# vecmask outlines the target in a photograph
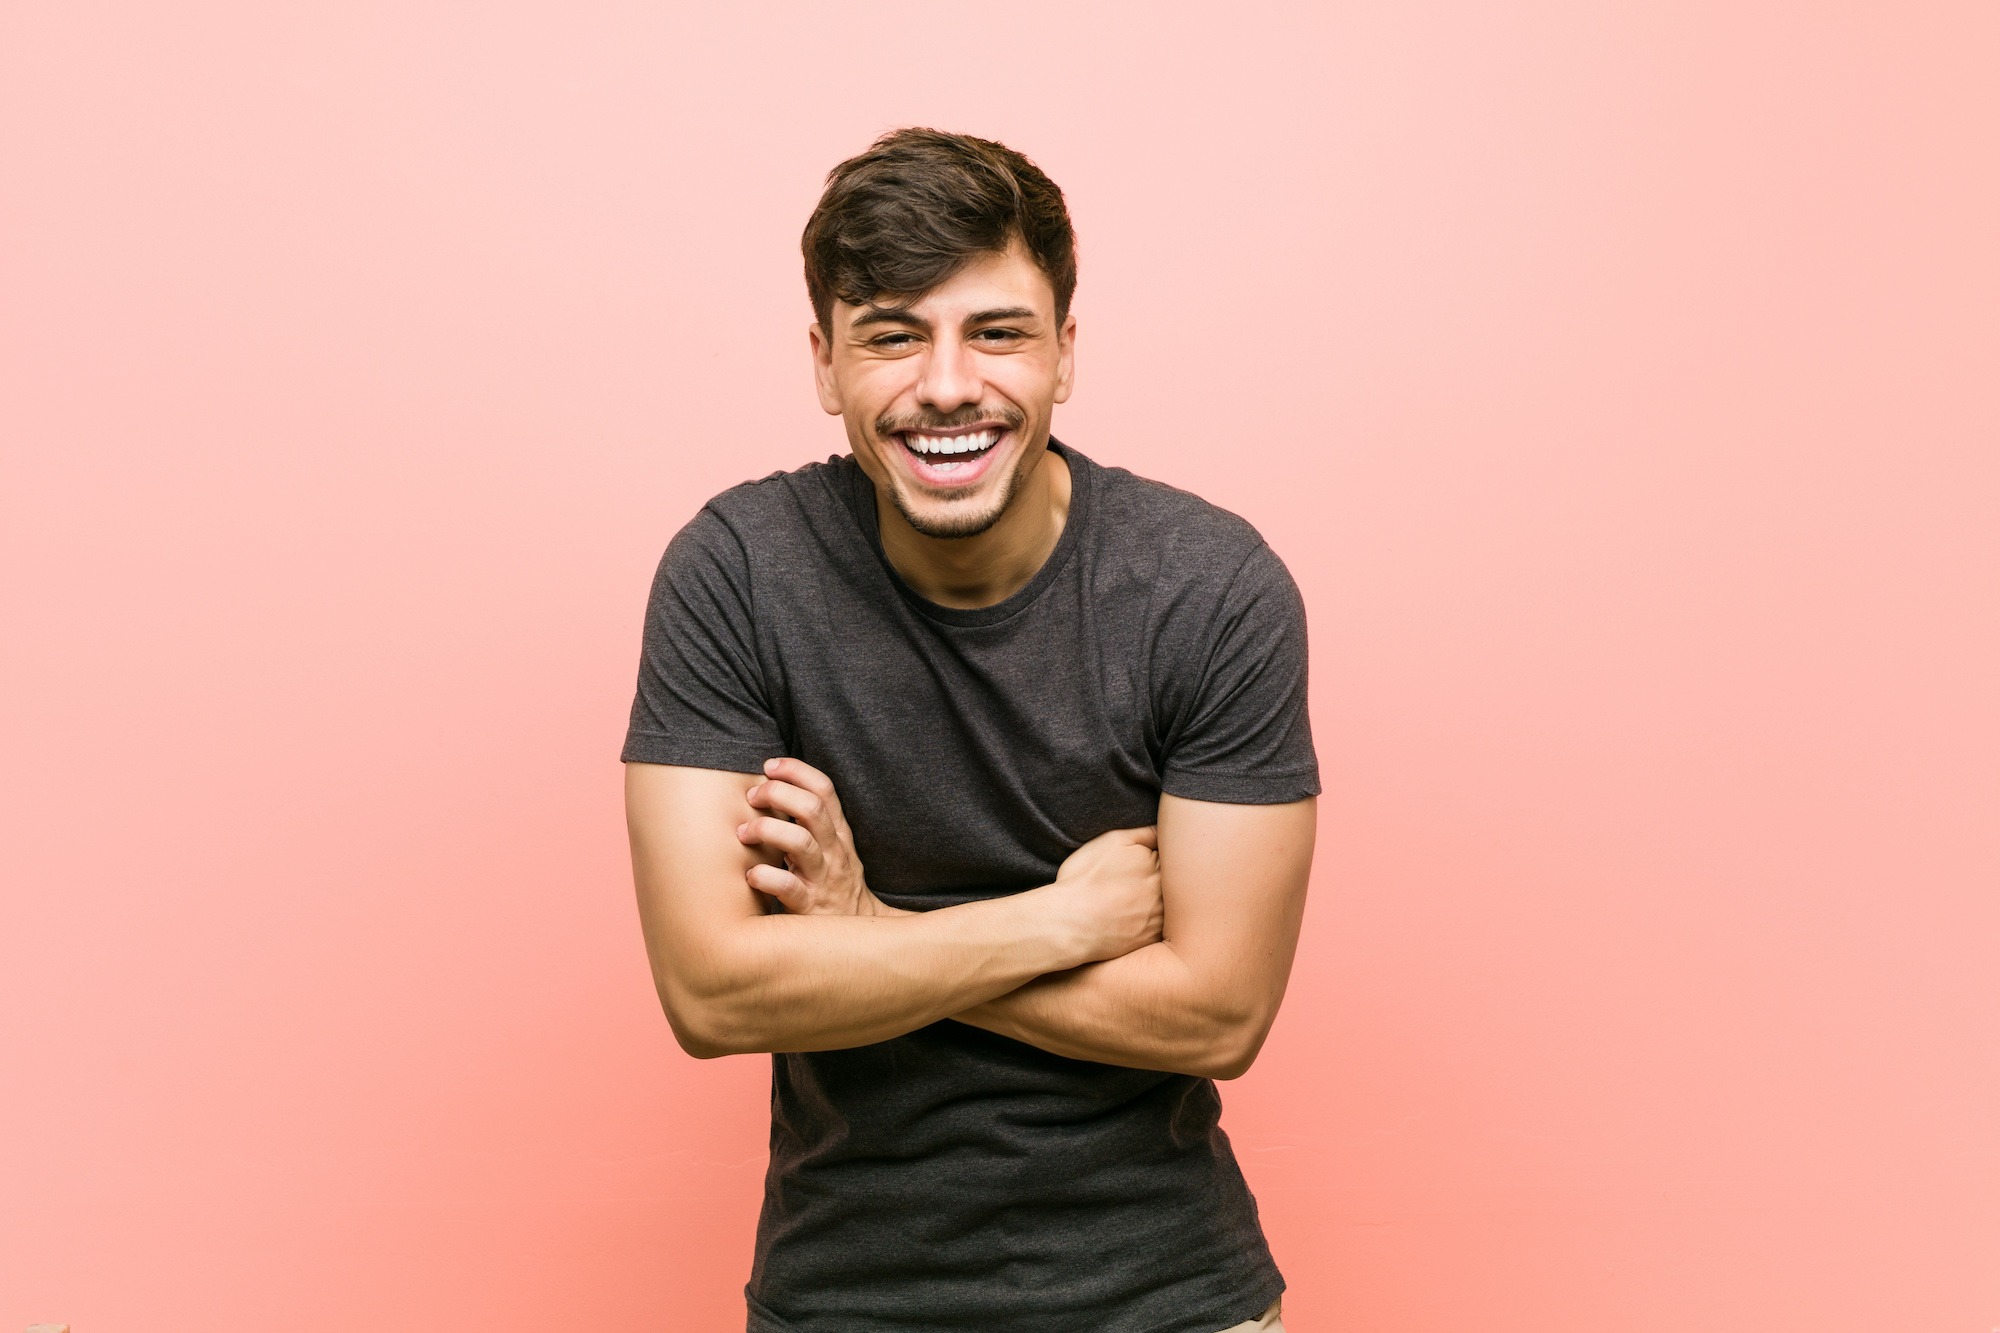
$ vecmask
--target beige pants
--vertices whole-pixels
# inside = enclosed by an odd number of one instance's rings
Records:
[[[1220,1333],[1284,1333],[1284,1328],[1280,1316],[1281,1301],[1275,1301],[1259,1318],[1243,1322],[1220,1331]]]

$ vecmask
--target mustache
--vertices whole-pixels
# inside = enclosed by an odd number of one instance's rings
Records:
[[[923,412],[881,415],[874,424],[877,434],[884,437],[906,432],[946,432],[985,422],[996,422],[1012,430],[1018,430],[1026,424],[1026,414],[1013,407],[984,408],[973,406],[947,413]]]

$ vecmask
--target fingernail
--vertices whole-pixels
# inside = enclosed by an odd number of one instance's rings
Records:
[[[769,772],[774,770],[781,761],[777,758],[766,759],[764,766],[764,771]]]

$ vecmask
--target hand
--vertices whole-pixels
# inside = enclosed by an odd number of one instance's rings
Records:
[[[1054,884],[1046,889],[1069,909],[1087,961],[1100,961],[1122,956],[1163,938],[1164,916],[1156,832],[1153,827],[1112,830],[1081,845],[1063,861]]]
[[[773,812],[737,826],[738,841],[782,854],[784,865],[760,864],[750,867],[745,878],[752,889],[776,899],[790,914],[903,915],[902,911],[886,906],[870,891],[834,786],[822,772],[794,758],[775,758],[764,764],[766,780],[751,787],[745,796],[752,807]]]

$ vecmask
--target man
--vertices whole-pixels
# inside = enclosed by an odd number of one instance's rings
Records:
[[[1075,244],[1060,190],[1020,154],[986,140],[913,128],[836,167],[803,239],[818,397],[844,423],[851,454],[736,487],[713,499],[667,546],[649,601],[639,686],[623,756],[638,900],[657,989],[678,1040],[694,1056],[773,1051],[771,1160],[747,1296],[750,1333],[1190,1333],[1277,1328],[1282,1286],[1225,1135],[1215,1083],[1247,1069],[1275,1016],[1292,962],[1312,850],[1317,772],[1306,716],[1303,606],[1285,569],[1248,524],[1188,494],[1095,463],[1049,436],[1051,413],[1073,384]]]

